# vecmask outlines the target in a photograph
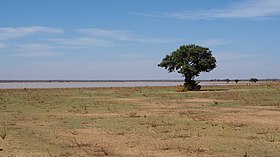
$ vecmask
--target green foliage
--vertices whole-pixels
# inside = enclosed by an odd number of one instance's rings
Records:
[[[166,56],[158,66],[163,67],[169,71],[167,72],[172,72],[176,71],[181,74],[185,77],[185,84],[184,84],[187,90],[199,90],[200,88],[194,80],[194,78],[200,74],[202,72],[209,72],[215,68],[216,68],[216,61],[215,57],[212,56],[212,52],[207,48],[192,44],[193,45],[186,45],[180,46],[177,50],[172,52],[170,55],[166,55]]]
[[[199,91],[201,88],[201,86],[197,84],[199,83],[193,80],[190,80],[186,81],[186,79],[184,85],[187,90],[195,91]]]
[[[234,80],[237,84],[240,80],[237,79]]]
[[[252,78],[248,81],[256,83],[258,80],[257,78]]]
[[[230,82],[230,79],[228,79],[224,80],[228,83]]]

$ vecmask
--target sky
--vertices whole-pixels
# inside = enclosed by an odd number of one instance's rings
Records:
[[[196,44],[210,49],[217,61],[217,68],[208,73],[203,73],[196,79],[245,79],[254,77],[262,79],[280,78],[280,55],[279,51],[280,39],[280,0],[23,0],[0,0],[0,80],[51,80],[56,79],[79,80],[125,80],[158,79],[182,79],[181,74],[175,73],[169,73],[163,68],[157,66],[165,56],[176,50],[180,45],[189,44]]]

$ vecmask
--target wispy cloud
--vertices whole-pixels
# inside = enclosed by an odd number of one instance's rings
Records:
[[[22,37],[33,34],[40,33],[63,33],[63,30],[54,28],[47,27],[41,26],[33,26],[29,27],[19,27],[11,28],[13,27],[0,28],[0,40],[5,40],[14,39]]]
[[[0,43],[0,48],[6,48],[8,46],[6,44],[2,43]]]
[[[59,54],[55,52],[53,52],[53,47],[49,46],[50,45],[34,43],[32,44],[26,44],[20,45],[16,48],[13,50],[17,52],[12,55],[12,56],[21,57],[44,57],[55,56]]]
[[[236,2],[230,5],[225,9],[218,9],[191,11],[187,11],[185,10],[176,12],[162,13],[141,13],[137,15],[140,15],[158,17],[173,18],[185,20],[209,19],[226,19],[247,18],[265,18],[272,17],[280,15],[280,1],[278,0],[246,0],[244,1]]]
[[[214,46],[220,46],[227,45],[233,42],[231,41],[233,40],[223,39],[212,39],[208,40],[201,42],[201,45],[209,47]]]
[[[108,30],[96,28],[87,28],[83,29],[80,29],[79,32],[81,32],[81,33],[97,37],[102,37],[115,38],[121,40],[126,40],[130,38],[132,37],[130,36],[134,36],[128,31],[122,30]]]
[[[84,28],[86,29],[81,29],[78,31],[84,34],[91,35],[91,36],[106,39],[110,39],[122,41],[140,42],[143,43],[165,43],[178,41],[178,39],[166,38],[159,38],[149,37],[138,35],[126,30],[110,30],[95,28]]]
[[[45,40],[53,42],[59,45],[69,46],[67,47],[70,48],[90,47],[114,47],[115,45],[111,42],[107,40],[100,39],[94,38],[82,37],[79,37],[75,38],[59,38],[47,39]]]
[[[165,38],[156,38],[137,35],[129,31],[125,30],[118,30],[116,29],[112,30],[96,28],[85,28],[83,29],[78,29],[79,35],[75,38],[56,38],[46,39],[44,40],[52,42],[52,44],[59,45],[65,48],[71,48],[92,47],[118,47],[121,45],[120,42],[129,42],[148,43],[146,44],[153,43],[167,43],[179,41],[179,39]]]
[[[121,57],[127,59],[139,59],[144,57],[139,53],[123,53],[119,55]]]
[[[254,59],[261,59],[265,57],[265,55],[258,54],[247,52],[218,52],[216,53],[215,54],[216,58],[221,61],[225,61],[229,62],[227,61],[240,62],[238,61],[243,60],[247,61],[250,60],[252,61]]]

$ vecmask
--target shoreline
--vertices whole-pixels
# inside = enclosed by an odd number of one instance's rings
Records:
[[[3,83],[95,83],[102,82],[100,83],[109,82],[182,82],[185,80],[175,79],[156,79],[154,80],[144,79],[142,80],[0,80],[0,84]],[[201,82],[207,82],[212,83],[216,82],[221,83],[226,83],[227,81],[227,79],[212,79],[210,80],[196,80],[194,81]],[[258,83],[259,82],[280,82],[280,79],[259,79]],[[240,82],[249,82],[249,79],[237,79]],[[230,79],[230,82],[228,83],[235,83],[234,81],[235,79]]]
[[[100,82],[102,81],[96,82],[37,82],[32,82],[0,82],[0,89],[26,89],[24,88],[31,89],[36,89],[45,88],[43,89],[52,88],[102,88],[129,87],[140,87],[167,86],[176,86],[183,85],[184,81],[176,81],[178,82],[172,81],[134,81],[124,82],[118,81],[112,82],[107,81]],[[248,81],[241,81],[237,83],[236,83],[232,81],[228,83],[227,82],[217,81],[198,81],[201,86],[226,86],[243,85],[247,85],[264,83],[268,83],[271,81],[259,81],[256,83],[252,83]]]

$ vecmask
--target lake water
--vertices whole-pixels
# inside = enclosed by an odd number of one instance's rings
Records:
[[[10,83],[0,83],[0,89],[9,89],[28,88],[79,88],[108,87],[134,87],[153,86],[174,86],[183,85],[183,82],[27,82],[17,83],[14,82]],[[228,84],[225,82],[202,82],[199,84],[203,86],[210,85],[215,85],[219,86],[228,85],[238,85],[234,83],[230,83]],[[237,84],[239,85],[247,83],[245,82],[241,82]]]
[[[7,89],[26,88],[81,88],[100,87],[138,87],[145,86],[175,86],[183,84],[182,82],[28,82],[16,83],[12,82],[14,83],[0,83],[0,89]]]

